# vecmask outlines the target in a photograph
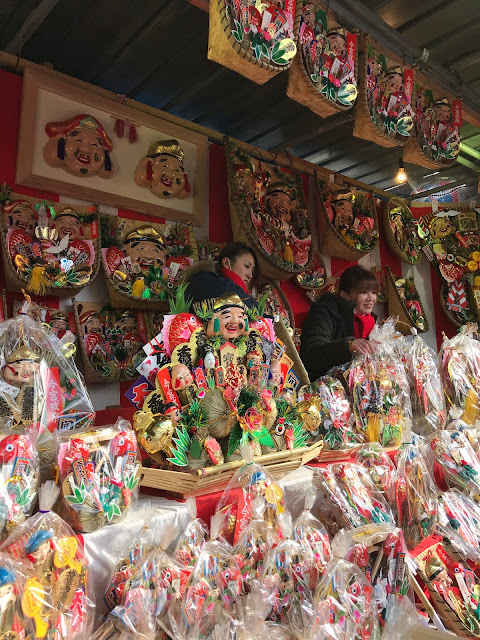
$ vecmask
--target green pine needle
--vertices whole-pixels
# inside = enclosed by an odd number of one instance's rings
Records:
[[[175,290],[171,297],[169,297],[170,313],[174,315],[188,312],[192,304],[192,298],[185,298],[186,288],[187,290],[187,284],[180,284]]]

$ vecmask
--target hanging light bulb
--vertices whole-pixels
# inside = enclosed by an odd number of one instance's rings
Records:
[[[401,158],[399,161],[399,169],[396,176],[396,180],[401,183],[403,183],[407,181],[407,175],[404,168],[403,160]]]

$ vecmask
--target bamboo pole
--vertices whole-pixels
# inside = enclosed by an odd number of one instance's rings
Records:
[[[207,136],[210,141],[215,142],[223,146],[224,142],[224,134],[195,123],[180,118],[169,113],[99,87],[67,75],[50,68],[13,55],[0,50],[0,66],[22,72],[27,68],[44,74],[116,102],[121,102],[138,111],[149,114],[182,127],[201,134]],[[284,152],[274,153],[231,137],[232,142],[243,149],[248,153],[266,162],[270,162],[286,166],[311,176],[322,174],[326,176],[335,175],[342,179],[345,184],[370,192],[387,201],[392,197],[389,193],[349,177],[338,174],[330,170]]]
[[[197,475],[201,477],[205,477],[226,471],[239,468],[246,464],[245,460],[242,457],[242,459],[229,462],[200,469],[197,469]],[[287,463],[292,453],[291,451],[282,451],[254,457],[254,461],[264,465],[285,459]],[[300,456],[309,449],[306,446],[293,451]],[[285,455],[287,452],[288,456]]]

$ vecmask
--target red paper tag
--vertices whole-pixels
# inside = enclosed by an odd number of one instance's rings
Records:
[[[235,530],[234,535],[234,539],[233,544],[235,545],[245,529],[251,519],[251,510],[252,494],[245,494],[243,490],[239,497]]]
[[[146,331],[145,319],[142,311],[137,311],[137,324],[138,332],[145,335]]]
[[[173,402],[176,406],[180,408],[180,404],[177,393],[172,389],[171,379],[169,373],[168,368],[163,368],[158,371],[157,376],[158,381],[163,392],[165,396],[165,400],[167,404]]]
[[[294,18],[296,9],[296,0],[287,0],[285,4],[285,10],[288,15],[289,13],[291,17]]]
[[[71,311],[68,315],[68,329],[74,334],[76,334],[76,327],[74,315]]]
[[[98,236],[98,224],[96,219],[94,219],[91,223],[90,225],[91,229],[90,228],[91,234],[91,239],[96,239]]]
[[[45,389],[45,405],[47,421],[47,427],[50,432],[52,432],[58,428],[58,419],[62,412],[62,396],[60,386],[59,372],[58,367],[52,367],[47,370]]]
[[[458,127],[462,126],[462,102],[459,100],[453,100],[452,103],[452,122],[454,126]]]
[[[414,76],[413,69],[405,69],[404,74],[404,92],[407,99],[410,104],[411,101],[412,94],[413,88],[413,82]]]
[[[347,49],[347,57],[354,71],[355,67],[356,49],[357,45],[357,34],[349,33],[347,35],[347,41],[346,45]]]
[[[205,377],[203,369],[200,367],[198,367],[194,369],[194,371],[195,381],[198,388],[208,389],[208,386],[207,381]]]

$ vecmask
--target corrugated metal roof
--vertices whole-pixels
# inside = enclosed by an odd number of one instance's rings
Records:
[[[383,189],[392,187],[401,154],[400,149],[387,149],[352,137],[352,114],[341,114],[322,119],[286,96],[287,74],[280,74],[261,87],[207,59],[208,31],[208,13],[195,6],[203,1],[171,0],[105,0],[21,0],[3,0],[0,4],[0,47],[37,63],[50,63],[57,70],[238,138],[262,148],[278,150],[287,148],[293,154]],[[442,64],[468,86],[480,93],[480,1],[474,0],[363,0],[363,4],[396,30],[414,46],[428,48],[431,58]],[[450,180],[470,178],[480,166],[480,160],[462,152],[463,163],[442,172]],[[471,124],[465,124],[461,131],[463,143],[480,152],[480,131]],[[426,183],[423,177],[433,172],[414,165],[406,165],[413,186]],[[402,187],[393,193],[408,193],[408,188]]]

